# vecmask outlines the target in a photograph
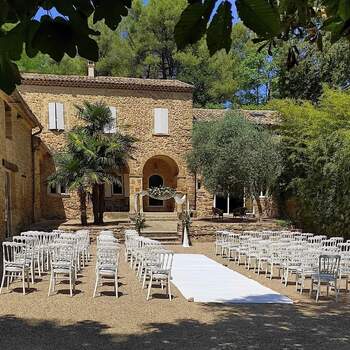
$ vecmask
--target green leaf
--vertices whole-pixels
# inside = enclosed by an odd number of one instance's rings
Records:
[[[2,90],[9,95],[15,90],[16,86],[16,84],[20,84],[21,80],[20,74],[17,65],[12,62],[11,61],[6,55],[0,55],[0,89]]]
[[[223,2],[219,7],[214,17],[211,22],[207,31],[207,43],[210,54],[211,55],[224,48],[228,54],[231,47],[232,40],[231,38],[232,24],[231,3],[227,2]]]
[[[206,32],[208,22],[212,11],[215,5],[216,0],[206,0],[205,2],[199,1],[192,2],[182,13],[180,19],[175,27],[175,39],[178,49],[183,49],[189,44],[193,44],[199,41],[203,37]]]
[[[238,12],[239,16],[243,22],[247,27],[253,31],[260,37],[267,38],[271,38],[279,35],[282,30],[282,26],[279,12],[277,8],[272,6],[269,1],[265,0],[237,0],[236,5]]]
[[[98,60],[99,55],[99,51],[97,43],[92,39],[88,37],[87,37],[77,43],[78,51],[79,55],[84,58],[91,61],[97,62]]]
[[[131,6],[131,0],[105,0],[98,2],[95,6],[95,10],[93,18],[93,22],[95,23],[103,19],[105,20],[105,23],[110,29],[115,30],[119,24],[122,18],[128,15],[128,10]]]
[[[350,18],[350,1],[348,0],[339,0],[339,4],[338,11],[339,16],[345,21],[349,20]]]

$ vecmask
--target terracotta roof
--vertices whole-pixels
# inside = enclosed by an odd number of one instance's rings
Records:
[[[264,125],[274,125],[278,124],[279,120],[277,112],[270,110],[237,110],[240,112],[249,120],[256,123]],[[194,120],[199,121],[221,119],[225,114],[225,113],[230,111],[230,109],[213,109],[193,108],[193,116]]]
[[[179,92],[192,92],[193,86],[189,84],[176,80],[150,79],[132,78],[105,76],[99,76],[93,77],[74,75],[58,75],[44,74],[22,73],[22,84],[27,85],[54,86],[71,87],[94,88],[107,88],[114,89],[137,90],[166,91]]]

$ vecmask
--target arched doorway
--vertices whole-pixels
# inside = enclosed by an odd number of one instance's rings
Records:
[[[156,174],[149,177],[149,188],[163,186],[164,182],[162,177],[159,175]],[[149,206],[154,207],[163,207],[163,200],[158,200],[153,198],[149,198]]]
[[[152,187],[157,187],[164,186],[173,188],[177,190],[177,178],[179,171],[178,167],[175,161],[171,158],[167,156],[159,155],[160,156],[155,156],[147,160],[143,168],[143,190],[146,190]],[[164,201],[160,200],[153,199],[148,196],[143,196],[143,211],[173,212],[175,209],[175,202],[173,198]]]

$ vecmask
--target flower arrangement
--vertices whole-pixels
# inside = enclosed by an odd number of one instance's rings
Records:
[[[145,221],[146,223],[145,215],[142,213],[134,213],[134,215],[130,216],[130,219],[134,222],[135,228],[140,235],[142,229],[145,228]]]
[[[159,200],[166,200],[174,197],[176,193],[176,190],[172,188],[165,186],[162,186],[158,187],[152,187],[148,189],[148,194],[151,198]]]

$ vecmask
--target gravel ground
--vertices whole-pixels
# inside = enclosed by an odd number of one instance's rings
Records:
[[[295,292],[294,284],[284,288],[277,279],[271,281],[262,276],[258,278],[253,272],[249,272],[233,263],[213,255],[213,243],[195,243],[194,246],[185,250],[178,246],[171,246],[177,252],[202,253],[232,268],[293,299],[294,305],[249,304],[239,305],[204,304],[189,302],[173,287],[174,300],[170,302],[161,291],[154,289],[153,300],[146,301],[146,292],[141,290],[140,285],[122,257],[120,267],[120,296],[117,300],[113,295],[111,283],[103,286],[104,293],[93,300],[94,270],[93,262],[83,270],[78,282],[76,295],[70,299],[67,283],[61,283],[58,287],[58,293],[48,298],[48,276],[43,276],[42,280],[37,282],[26,296],[22,296],[19,284],[13,285],[9,292],[5,289],[0,298],[0,350],[15,349],[32,350],[45,349],[207,349],[350,349],[350,296],[342,296],[337,304],[332,298],[324,298],[317,305],[306,293],[302,296]]]

